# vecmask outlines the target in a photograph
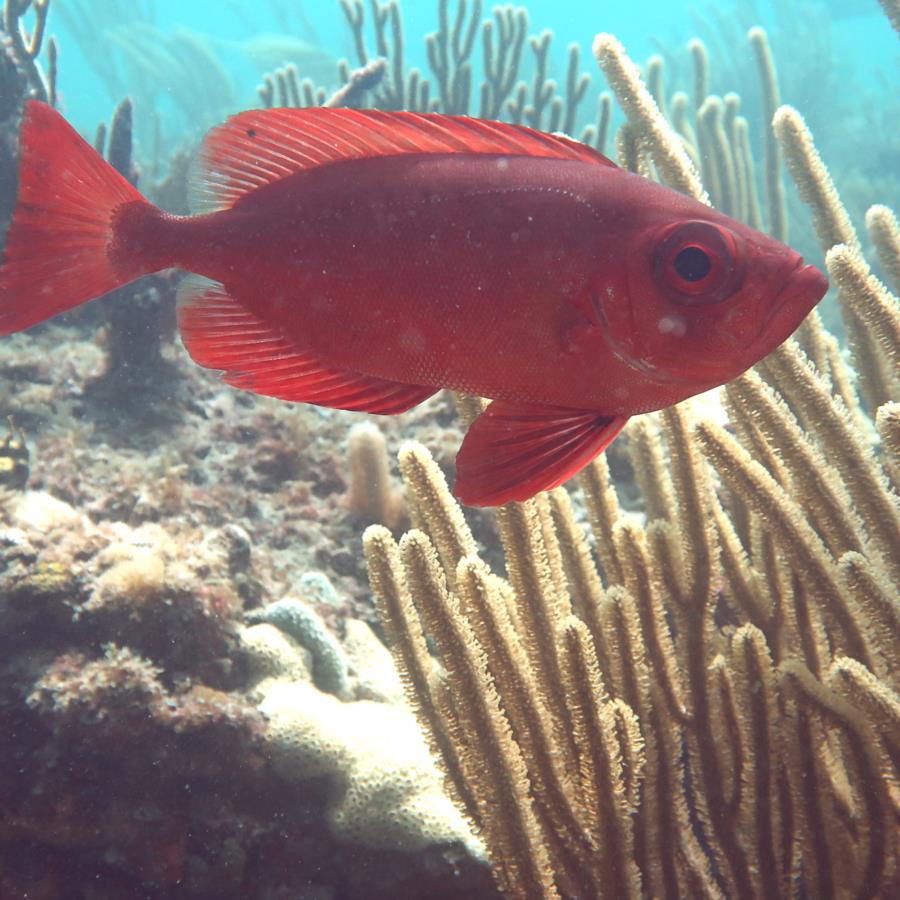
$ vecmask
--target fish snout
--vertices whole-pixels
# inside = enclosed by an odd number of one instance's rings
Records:
[[[824,296],[828,289],[829,282],[822,272],[814,266],[805,264],[803,258],[798,255],[794,266],[774,300],[764,330],[776,337],[779,344],[788,338]]]

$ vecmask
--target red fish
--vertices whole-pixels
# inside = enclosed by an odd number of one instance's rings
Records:
[[[826,278],[790,248],[676,192],[625,171],[583,144],[520,127],[462,117],[338,109],[278,109],[240,113],[212,131],[203,144],[193,196],[197,216],[173,217],[150,205],[49,107],[33,100],[26,107],[22,129],[19,196],[0,269],[0,334],[22,330],[153,271],[174,266],[196,274],[181,286],[177,317],[189,355],[237,387],[283,399],[380,414],[402,413],[444,387],[493,399],[469,430],[457,458],[456,495],[471,506],[525,499],[565,481],[606,447],[632,415],[660,409],[734,378],[782,343],[826,292]]]

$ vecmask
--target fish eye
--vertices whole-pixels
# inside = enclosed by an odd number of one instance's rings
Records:
[[[685,305],[709,305],[721,302],[734,294],[742,284],[744,272],[742,247],[739,237],[725,227],[702,221],[688,221],[670,226],[659,239],[653,261],[654,276],[657,283],[673,301]]]
[[[673,263],[674,268],[679,277],[688,282],[696,282],[701,281],[710,273],[713,264],[707,252],[701,247],[691,245],[679,250],[674,258]]]

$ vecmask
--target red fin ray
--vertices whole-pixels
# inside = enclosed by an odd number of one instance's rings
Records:
[[[441,114],[345,109],[309,108],[255,110],[239,113],[207,135],[198,158],[199,169],[192,178],[192,203],[199,212],[227,208],[254,190],[301,171],[341,160],[413,153],[465,153],[527,155],[537,157],[578,160],[603,165],[616,165],[591,148],[568,138],[543,133],[526,127]]]
[[[114,169],[49,105],[30,100],[25,107],[20,138],[20,160],[18,197],[0,266],[0,335],[23,330],[107,292],[142,274],[138,259],[131,272],[128,265],[113,265],[108,252],[114,237],[114,221],[117,211],[128,203],[146,203],[136,189]]]
[[[528,499],[538,492],[557,487],[580,470],[611,443],[627,422],[627,416],[602,416],[598,412],[494,400],[470,427],[457,457],[457,479],[453,491],[463,503],[472,506],[491,506]]]
[[[182,338],[192,358],[203,367],[221,370],[224,381],[236,387],[281,399],[329,407],[388,415],[402,412],[420,403],[436,392],[436,388],[402,384],[379,378],[333,368],[320,362],[315,355],[299,347],[279,330],[266,324],[227,293],[223,286],[200,278],[188,278],[179,289],[178,315]]]

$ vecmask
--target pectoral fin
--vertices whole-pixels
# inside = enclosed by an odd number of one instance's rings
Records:
[[[454,492],[463,504],[474,506],[493,506],[512,501],[524,501],[538,493],[558,486],[576,473],[608,446],[627,422],[627,417],[603,415],[593,411],[498,401],[493,401],[471,426],[456,457],[457,475]]]

